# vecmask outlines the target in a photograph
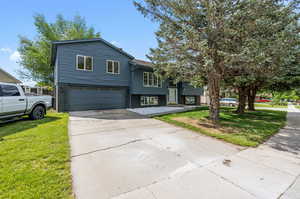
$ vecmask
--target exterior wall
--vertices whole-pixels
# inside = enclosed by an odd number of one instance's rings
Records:
[[[132,95],[131,98],[131,106],[129,107],[134,108],[150,107],[159,106],[166,106],[167,104],[167,102],[166,95]],[[141,106],[141,96],[158,96],[159,105],[158,103],[158,105],[146,106]]]
[[[178,104],[185,104],[184,97],[182,94],[183,92],[183,85],[180,81],[177,85],[178,93],[178,97],[177,95],[178,100]]]
[[[56,86],[55,90],[56,94],[55,104],[56,110],[56,111],[60,112],[64,112],[64,90],[65,90],[63,85],[58,83]]]
[[[58,83],[85,84],[94,85],[119,86],[129,86],[130,82],[130,67],[129,62],[131,59],[119,52],[103,43],[99,41],[99,42],[76,43],[59,45],[57,47],[57,73],[56,75]],[[84,71],[76,69],[76,56],[78,55],[93,56],[93,71]],[[106,60],[115,60],[120,62],[120,74],[110,74],[106,73]]]
[[[159,96],[159,106],[163,106],[167,105],[167,99],[169,83],[169,79],[162,82],[162,88],[150,87],[143,87],[143,72],[152,72],[152,68],[130,64],[131,58],[121,53],[100,41],[98,42],[74,43],[58,45],[57,48],[57,54],[55,62],[55,70],[54,74],[56,88],[57,111],[65,111],[64,103],[65,105],[67,102],[64,93],[69,87],[76,86],[101,87],[108,87],[115,88],[122,87],[127,89],[127,106],[136,107],[147,107],[145,106],[141,106],[140,102],[140,98],[142,95],[147,96]],[[198,96],[197,99],[203,94],[203,88],[195,88],[187,83],[180,83],[177,85],[178,91],[178,104],[184,104],[184,96]],[[93,56],[93,71],[84,71],[76,69],[76,55]],[[106,73],[106,60],[114,60],[120,62],[120,74],[110,74]]]
[[[58,69],[58,57],[55,61],[54,70],[54,85],[57,85],[58,81],[58,74],[59,76]]]
[[[181,95],[195,96],[199,96],[203,95],[203,88],[195,88],[191,85],[188,83],[184,82],[183,84],[182,82],[182,88]]]
[[[132,77],[130,92],[131,94],[156,95],[165,95],[168,93],[168,89],[167,87],[168,83],[167,81],[163,81],[162,86],[162,88],[150,87],[144,87],[143,84],[143,73],[146,72],[152,72],[152,70],[142,69],[136,69],[136,70],[132,71]],[[133,70],[134,69],[134,65],[132,68],[132,70]]]
[[[196,96],[196,105],[201,105],[201,96]]]

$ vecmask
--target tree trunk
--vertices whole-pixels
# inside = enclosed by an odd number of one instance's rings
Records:
[[[208,85],[210,104],[209,108],[210,110],[210,119],[212,120],[213,124],[218,125],[219,121],[219,114],[220,102],[219,104],[220,96],[220,89],[221,75],[213,72],[210,72],[208,75]]]
[[[248,91],[248,110],[253,111],[255,111],[255,104],[254,106],[257,91],[257,87],[255,86],[251,87],[250,88]]]
[[[245,112],[246,104],[247,94],[248,94],[247,92],[248,90],[246,86],[242,86],[238,88],[239,100],[238,109],[237,107],[236,113],[237,113],[241,114]]]

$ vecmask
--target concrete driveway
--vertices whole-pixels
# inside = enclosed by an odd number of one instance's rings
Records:
[[[297,180],[300,173],[300,160],[298,155],[277,150],[267,145],[260,148],[243,150],[245,149],[235,146],[174,126],[124,110],[111,110],[109,111],[92,111],[71,113],[69,126],[72,160],[72,169],[74,192],[76,199],[172,199],[227,198],[231,199],[238,198],[290,198],[296,198],[300,184]]]

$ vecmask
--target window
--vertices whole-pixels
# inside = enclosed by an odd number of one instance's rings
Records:
[[[92,61],[92,57],[86,57],[85,60],[86,68],[85,66],[86,70],[92,70],[92,63],[93,65]]]
[[[144,88],[147,84],[148,86],[148,74],[149,73],[145,72],[143,74],[143,82]]]
[[[107,64],[107,73],[113,73],[113,62],[112,61],[108,61]]]
[[[112,74],[120,74],[120,63],[119,61],[107,60],[106,72]]]
[[[143,75],[143,86],[146,87],[160,87],[161,89],[162,85],[162,81],[160,77],[156,75],[152,72],[144,72]]]
[[[81,70],[92,71],[93,69],[93,57],[89,56],[87,56],[77,55],[77,61],[76,59],[77,66],[77,70]]]
[[[185,99],[185,104],[190,105],[195,105],[196,103],[196,98],[193,96],[186,96]]]
[[[2,92],[2,96],[6,97],[13,96],[20,96],[20,94],[18,88],[16,86],[8,85],[3,85],[1,86]]]
[[[153,85],[157,85],[158,87],[158,77],[155,75],[153,75]]]
[[[142,96],[141,99],[141,104],[142,106],[153,105],[158,105],[158,96]]]

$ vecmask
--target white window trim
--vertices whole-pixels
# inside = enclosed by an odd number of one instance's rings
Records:
[[[121,68],[120,63],[119,61],[113,60],[106,60],[106,73],[115,75],[119,75],[120,73]],[[111,72],[108,71],[108,62],[112,62],[113,63],[112,66],[112,70],[114,71]],[[114,70],[115,68],[114,67],[114,63],[117,62],[118,64],[118,73],[115,73]]]
[[[83,71],[93,71],[93,56],[87,56],[81,55],[77,55],[76,58],[76,70]],[[84,68],[83,69],[79,69],[78,66],[78,57],[83,57],[84,59]],[[89,57],[91,58],[91,67],[92,65],[91,70],[86,69],[86,58]]]
[[[157,76],[157,85],[154,85],[154,78],[155,74],[152,72],[143,72],[143,87],[149,87],[158,88],[162,88],[162,82],[163,84],[161,77]],[[145,85],[145,74],[147,74],[147,85]],[[150,85],[150,75],[154,75],[152,77],[152,82]],[[160,85],[159,87],[159,83],[160,81]]]

